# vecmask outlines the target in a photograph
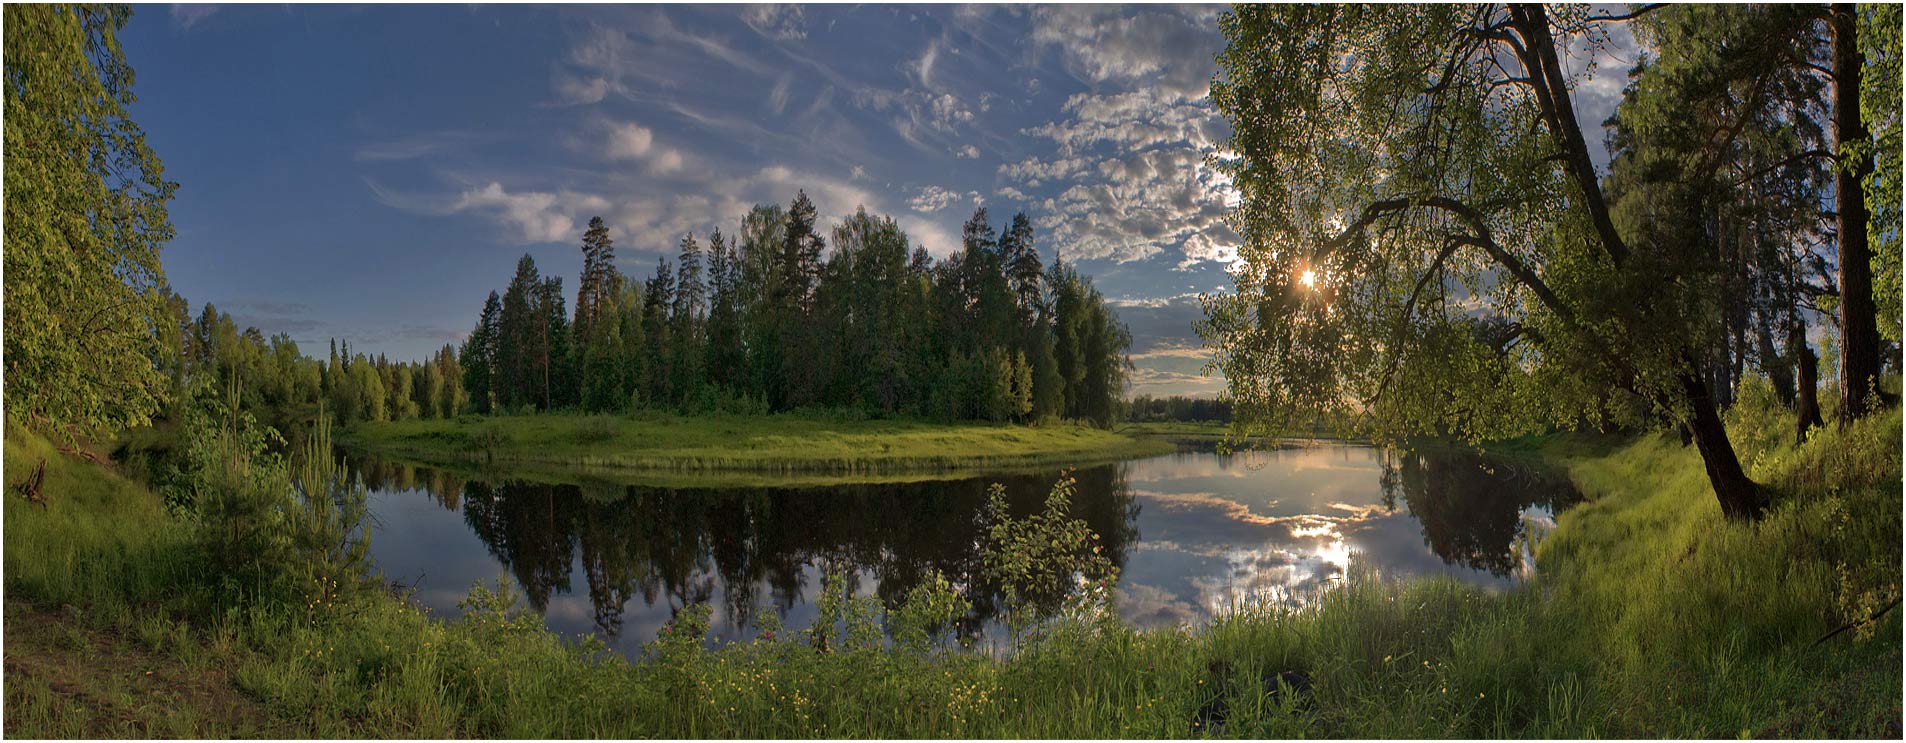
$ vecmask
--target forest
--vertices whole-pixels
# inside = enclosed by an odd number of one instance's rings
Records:
[[[541,277],[532,256],[524,255],[503,294],[491,293],[457,358],[471,409],[482,412],[572,410],[614,412],[646,407],[692,411],[775,412],[818,407],[933,419],[1028,422],[1064,418],[1109,425],[1122,395],[1129,334],[1091,281],[1057,259],[1043,267],[1030,219],[1018,213],[1004,231],[995,231],[983,206],[963,225],[961,249],[937,263],[889,219],[860,210],[831,229],[831,242],[817,233],[816,208],[802,191],[786,207],[756,206],[742,220],[741,233],[731,239],[714,229],[705,249],[692,233],[682,238],[675,262],[659,257],[653,275],[643,281],[619,271],[607,224],[595,217],[580,242],[584,260],[572,314],[566,312],[561,277]]]
[[[571,315],[560,277],[542,276],[527,253],[503,293],[492,292],[467,340],[415,363],[352,352],[349,342],[332,339],[328,359],[312,359],[285,333],[267,337],[208,303],[194,319],[177,293],[167,292],[150,359],[178,400],[195,373],[239,381],[242,408],[289,437],[316,414],[321,401],[336,423],[446,419],[466,413],[666,411],[751,414],[820,409],[946,421],[1038,422],[1063,418],[1109,426],[1119,409],[1130,336],[1091,281],[1057,259],[1043,267],[1028,217],[1016,215],[1005,233],[995,233],[981,207],[965,225],[961,250],[937,263],[889,219],[858,211],[832,230],[832,250],[816,232],[814,208],[803,192],[787,207],[757,206],[732,244],[716,229],[704,249],[692,234],[684,237],[675,261],[659,257],[654,275],[642,282],[620,271],[606,224],[595,218],[580,242],[585,259]]]

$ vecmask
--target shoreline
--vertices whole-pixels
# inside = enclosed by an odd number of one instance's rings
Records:
[[[1169,453],[1178,445],[1156,436],[1131,436],[1074,424],[1030,426],[964,423],[940,424],[901,420],[830,421],[792,416],[680,416],[654,414],[635,416],[533,415],[361,424],[340,434],[339,441],[348,448],[376,456],[442,467],[507,467],[547,475],[558,471],[613,479],[620,475],[665,475],[698,483],[766,476],[808,484],[931,480],[1055,466],[1089,466]]]

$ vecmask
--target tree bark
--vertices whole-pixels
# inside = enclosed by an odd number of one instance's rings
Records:
[[[1796,415],[1796,444],[1804,443],[1810,428],[1823,425],[1817,396],[1818,360],[1803,338],[1796,334],[1794,343],[1797,347],[1795,355],[1798,380],[1795,411]]]
[[[1767,322],[1757,323],[1759,367],[1769,378],[1778,401],[1782,406],[1790,408],[1794,405],[1796,397],[1794,374],[1791,365],[1792,359],[1782,357],[1777,351],[1773,339],[1773,331]]]
[[[1872,294],[1871,255],[1867,237],[1868,212],[1861,181],[1874,167],[1870,152],[1851,163],[1841,161],[1835,169],[1836,214],[1839,251],[1838,270],[1842,340],[1840,377],[1841,389],[1840,422],[1846,423],[1871,411],[1874,407],[1871,393],[1879,377],[1879,339],[1875,306]],[[1830,10],[1833,49],[1834,107],[1833,122],[1837,153],[1842,159],[1848,155],[1847,145],[1867,139],[1859,104],[1862,56],[1857,47],[1855,5],[1835,3]]]
[[[1710,483],[1716,494],[1725,517],[1731,520],[1747,520],[1757,518],[1763,507],[1758,486],[1747,477],[1731,444],[1708,387],[1690,363],[1678,376],[1689,407],[1689,414],[1685,423],[1701,455]]]

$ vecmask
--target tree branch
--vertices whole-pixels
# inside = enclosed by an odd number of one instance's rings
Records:
[[[1551,132],[1568,156],[1564,169],[1582,192],[1585,205],[1606,252],[1617,266],[1624,262],[1629,250],[1613,223],[1568,93],[1568,89],[1555,56],[1555,45],[1545,10],[1539,5],[1517,5],[1511,9],[1517,20],[1517,30],[1528,43],[1522,59],[1524,66],[1540,83],[1534,86],[1540,105],[1551,126]]]
[[[1665,6],[1661,3],[1643,4],[1628,13],[1619,15],[1590,16],[1583,21],[1587,23],[1628,21],[1638,18]]]

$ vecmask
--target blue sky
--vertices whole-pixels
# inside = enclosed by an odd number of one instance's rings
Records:
[[[646,276],[685,233],[730,232],[753,203],[785,203],[804,187],[829,222],[862,207],[894,216],[912,239],[940,257],[956,249],[960,224],[982,203],[998,226],[1023,209],[1034,221],[1045,258],[1063,250],[1113,300],[1134,335],[1132,393],[1213,395],[1223,380],[1203,377],[1196,294],[1230,287],[1224,269],[1239,239],[1222,221],[1231,187],[1203,161],[1230,133],[1208,103],[1221,6],[237,6],[141,6],[121,38],[137,73],[135,116],[181,189],[170,210],[178,236],[163,255],[170,280],[195,308],[208,300],[267,333],[287,332],[311,353],[335,336],[364,351],[412,360],[465,336],[489,290],[500,289],[525,251],[574,290],[582,226],[599,214],[611,225],[624,271]],[[1583,122],[1600,122],[1614,109],[1635,42],[1618,26],[1599,71],[1580,54],[1565,55]]]
[[[1205,100],[1218,48],[1217,7],[833,6],[418,6],[359,8],[323,6],[141,7],[121,38],[138,75],[135,115],[181,190],[170,211],[179,235],[163,254],[170,280],[195,308],[208,300],[267,333],[288,332],[312,353],[332,336],[395,358],[416,358],[465,336],[488,290],[502,287],[523,252],[573,285],[581,229],[596,214],[611,224],[624,270],[646,275],[685,232],[732,231],[751,204],[786,202],[803,187],[830,221],[861,206],[894,216],[915,242],[942,256],[956,249],[960,223],[981,203],[998,225],[1022,209],[1036,222],[1043,254],[1061,250],[1117,302],[1134,335],[1135,392],[1215,392],[1221,383],[1198,376],[1195,293],[1229,286],[1222,268],[1238,238],[1221,220],[1228,187],[1202,160],[1229,132]]]

